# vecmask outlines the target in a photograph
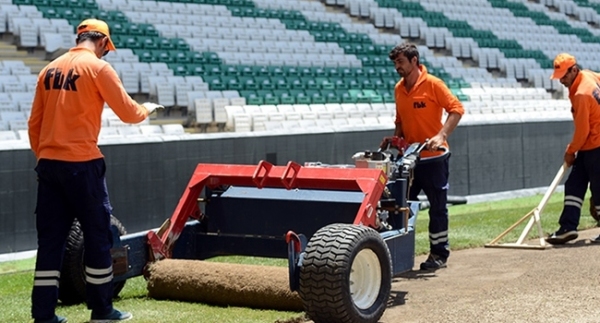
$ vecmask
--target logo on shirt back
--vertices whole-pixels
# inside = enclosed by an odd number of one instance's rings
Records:
[[[74,69],[70,69],[66,74],[59,68],[49,68],[46,72],[44,78],[44,84],[45,90],[58,90],[77,91],[76,82],[80,76],[74,73]]]
[[[417,109],[426,108],[426,103],[422,101],[420,102],[413,102],[413,108]]]

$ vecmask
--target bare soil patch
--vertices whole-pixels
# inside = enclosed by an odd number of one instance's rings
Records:
[[[425,322],[475,322],[479,323],[488,322],[583,322],[596,323],[600,322],[600,295],[598,291],[600,283],[600,244],[591,244],[589,240],[600,234],[600,227],[580,232],[578,240],[563,246],[556,246],[543,250],[480,248],[452,252],[447,268],[431,273],[412,271],[394,279],[390,304],[381,321],[386,323],[399,322],[410,323]],[[415,258],[415,266],[425,260],[425,256]]]

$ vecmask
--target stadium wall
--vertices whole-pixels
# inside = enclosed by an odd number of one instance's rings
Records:
[[[107,160],[107,180],[114,213],[131,233],[158,227],[171,215],[197,163],[256,164],[262,159],[284,166],[290,159],[299,163],[319,161],[328,164],[353,164],[351,157],[356,151],[375,150],[383,137],[392,133],[392,127],[373,130],[331,131],[312,133],[285,133],[271,134],[251,133],[244,135],[234,133],[200,134],[181,137],[139,140],[134,143],[105,143],[100,146]],[[452,156],[449,194],[461,196],[548,186],[562,163],[564,148],[571,138],[572,121],[558,121],[513,123],[461,124],[450,137]],[[36,182],[34,170],[35,160],[30,150],[24,147],[0,150],[0,253],[36,249],[35,215]]]

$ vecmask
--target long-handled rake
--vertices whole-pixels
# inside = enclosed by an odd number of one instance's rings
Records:
[[[539,204],[489,243],[484,246],[486,247],[501,248],[514,248],[537,249],[544,249],[549,247],[544,238],[544,234],[542,229],[540,216],[550,197],[563,177],[567,167],[566,163],[563,163]],[[513,243],[497,243],[501,239],[527,219],[529,219],[529,221],[523,230],[517,241]],[[537,226],[540,244],[538,245],[531,245],[522,242],[526,239],[534,224]]]

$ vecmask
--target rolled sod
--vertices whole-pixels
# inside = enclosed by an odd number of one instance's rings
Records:
[[[302,302],[298,294],[289,290],[288,267],[265,266],[210,262],[197,260],[186,260],[164,259],[151,265],[149,271],[148,288],[149,296],[156,299],[165,299],[204,303],[225,306],[237,306],[264,309],[299,311],[303,310]]]

